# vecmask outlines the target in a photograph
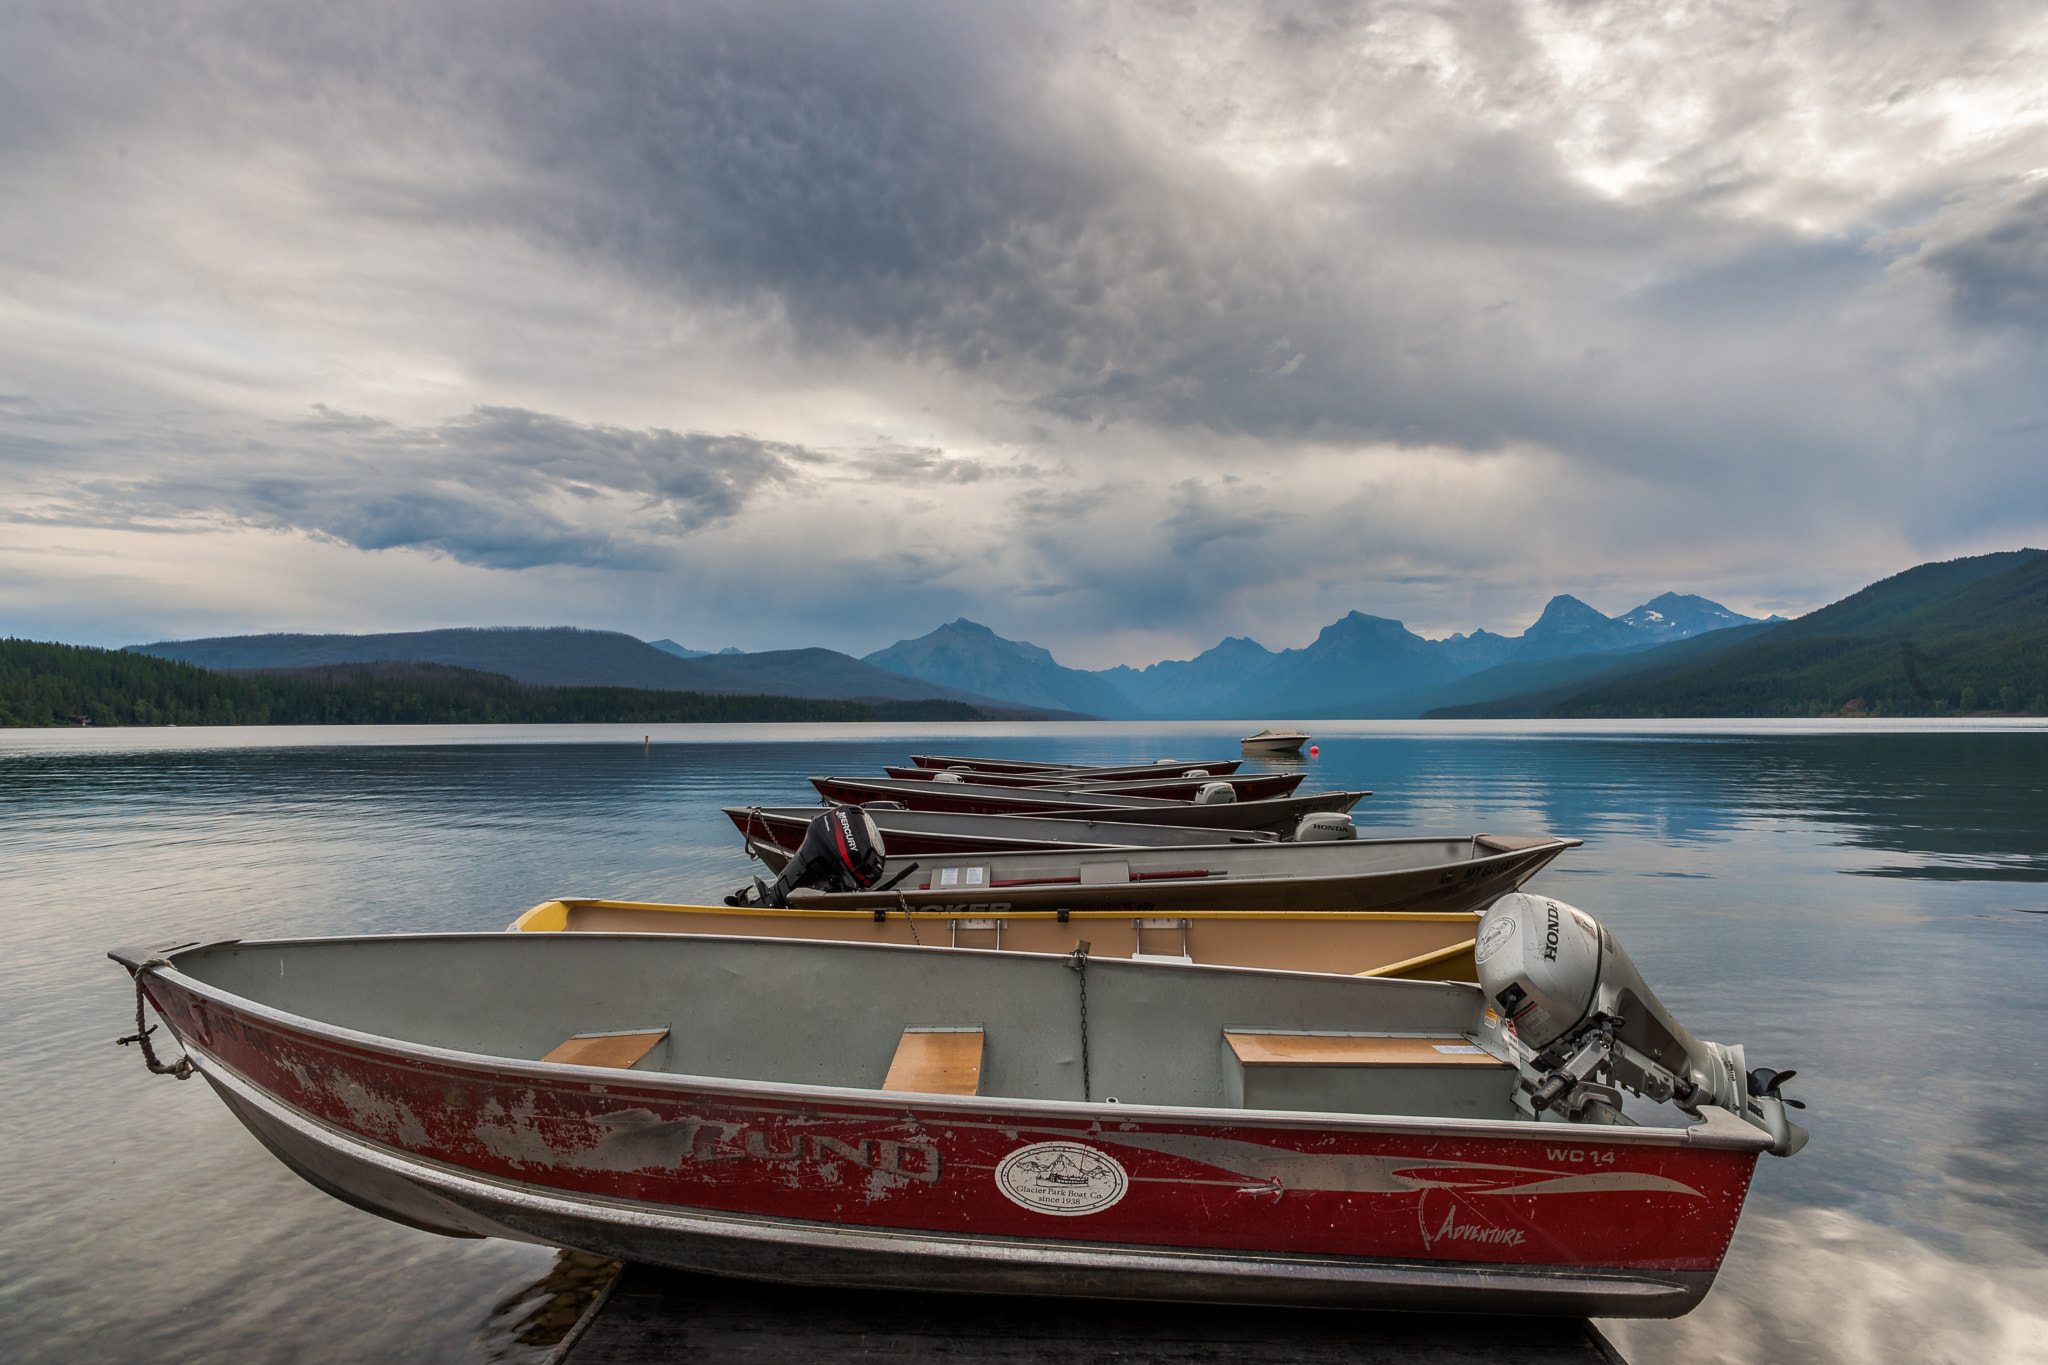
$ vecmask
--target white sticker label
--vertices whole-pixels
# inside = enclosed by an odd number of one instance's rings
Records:
[[[983,868],[977,867],[966,869],[965,885],[976,886],[983,884]]]
[[[1433,1050],[1439,1053],[1461,1055],[1484,1054],[1485,1050],[1475,1045],[1466,1044],[1462,1045],[1452,1045],[1438,1044],[1433,1046]]]
[[[1019,1206],[1057,1216],[1079,1216],[1101,1211],[1118,1203],[1128,1190],[1129,1178],[1119,1163],[1108,1154],[1083,1144],[1068,1142],[1043,1142],[1016,1149],[1000,1162],[993,1177],[1004,1195]]]
[[[1504,914],[1487,926],[1477,945],[1475,959],[1476,963],[1485,963],[1514,936],[1517,927],[1515,919]]]
[[[959,868],[948,867],[941,870],[939,884],[943,887],[954,886],[958,884]]]

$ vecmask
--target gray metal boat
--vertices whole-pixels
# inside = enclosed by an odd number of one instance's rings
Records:
[[[1278,837],[1270,832],[1144,824],[1084,818],[979,815],[893,809],[871,804],[862,807],[880,832],[887,849],[908,857],[983,852],[1006,852],[1064,848],[1209,845],[1274,842]],[[775,848],[785,857],[798,846],[812,823],[827,810],[823,807],[734,807],[723,810],[751,847]],[[1323,821],[1350,821],[1348,816],[1323,815]]]
[[[1342,791],[1211,804],[1148,797],[985,786],[974,784],[858,778],[814,777],[808,780],[828,801],[858,805],[881,800],[898,802],[909,809],[992,815],[1034,815],[1112,820],[1119,822],[1267,831],[1284,836],[1295,830],[1304,815],[1323,812],[1346,813],[1371,791]]]
[[[1580,839],[1479,834],[1465,837],[986,853],[951,857],[887,857],[879,875],[863,889],[811,890],[802,874],[779,876],[776,886],[741,892],[732,904],[785,903],[798,909],[979,909],[994,917],[1015,910],[1123,908],[1136,916],[1169,916],[1188,911],[1225,909],[1242,913],[1275,912],[1476,911],[1519,887]],[[763,847],[757,851],[780,874],[789,852]],[[819,865],[827,885],[847,885],[832,859]]]

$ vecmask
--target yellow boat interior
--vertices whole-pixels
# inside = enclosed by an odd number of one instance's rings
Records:
[[[522,932],[704,934],[1064,954],[1085,938],[1095,957],[1425,980],[1477,982],[1473,953],[1479,915],[1465,912],[1400,911],[1300,913],[1211,911],[1154,917],[1123,910],[1013,911],[998,917],[957,913],[706,906],[568,898],[545,901],[520,916],[509,928]]]

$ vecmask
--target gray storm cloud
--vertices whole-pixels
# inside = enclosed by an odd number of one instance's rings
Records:
[[[258,528],[301,530],[364,550],[418,549],[480,567],[517,570],[544,565],[638,569],[672,565],[674,539],[737,516],[753,494],[789,482],[823,458],[798,447],[743,437],[596,427],[519,409],[483,408],[430,428],[403,428],[383,420],[321,408],[309,416],[249,435],[230,449],[152,432],[148,448],[125,447],[109,459],[75,446],[63,454],[69,477],[51,481],[11,509],[15,522],[179,528],[225,518]]]
[[[719,572],[735,538],[768,547],[728,610],[809,628],[796,587],[829,566],[863,573],[862,605],[815,609],[846,647],[925,628],[927,612],[984,616],[1031,638],[1105,652],[1134,629],[1199,647],[1228,632],[1292,644],[1353,605],[1439,629],[1515,626],[1553,589],[1624,607],[1667,586],[1796,610],[1914,559],[2037,538],[2048,522],[2037,378],[2048,277],[2048,62],[2030,6],[1561,4],[953,5],[884,0],[874,4],[82,4],[16,10],[0,93],[0,160],[17,192],[0,209],[0,354],[19,402],[0,411],[3,475],[45,513],[110,527],[161,508],[495,568]]]

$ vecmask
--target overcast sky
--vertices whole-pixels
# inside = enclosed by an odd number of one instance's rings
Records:
[[[105,645],[213,633],[573,623],[715,647],[874,649],[964,614],[1085,668],[1186,656],[1234,633],[1289,647],[1353,608],[1426,632],[1521,629],[1556,591],[1616,614],[1666,590],[1701,592],[1744,612],[1797,614],[1918,561],[2048,542],[2048,8],[2035,3],[1153,3],[299,3],[0,3],[0,632]]]

